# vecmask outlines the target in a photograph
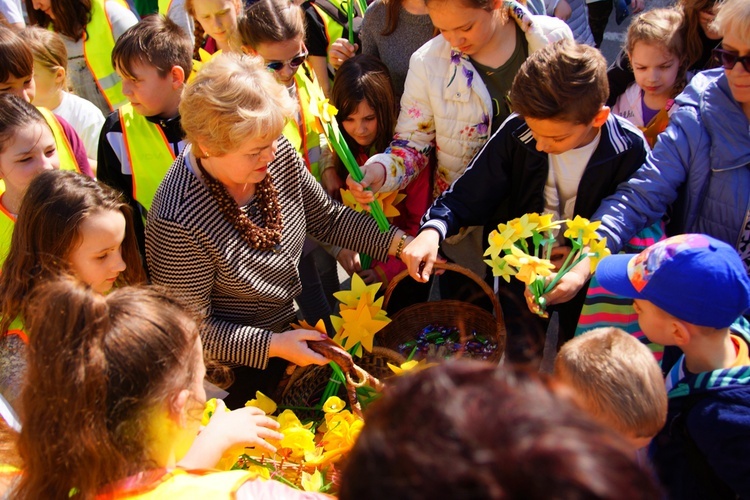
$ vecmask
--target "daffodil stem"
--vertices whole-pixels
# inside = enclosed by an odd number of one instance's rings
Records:
[[[356,0],[348,0],[347,4],[348,26],[348,35],[349,43],[353,45],[354,43],[354,37],[353,16],[354,6],[353,2]]]
[[[411,361],[415,355],[418,349],[418,346],[415,346],[410,353],[406,361]]]
[[[363,270],[370,269],[372,264],[372,258],[368,255],[364,253],[359,253],[360,259],[360,263],[361,267]]]
[[[578,251],[571,251],[562,267],[553,280],[547,286],[543,292],[546,293],[553,289],[561,277],[587,257],[590,255],[587,253],[582,253]],[[579,255],[576,259],[572,264],[568,265],[570,260],[574,255]]]

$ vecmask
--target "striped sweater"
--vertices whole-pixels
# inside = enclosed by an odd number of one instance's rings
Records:
[[[251,249],[227,220],[220,214],[217,202],[195,174],[189,159],[190,146],[177,158],[158,189],[147,218],[146,237],[146,253],[152,281],[170,289],[206,317],[201,332],[205,349],[213,359],[231,366],[244,365],[262,369],[266,367],[272,334],[288,330],[290,321],[294,320],[293,298],[301,292],[298,266],[306,232],[321,241],[366,253],[379,260],[384,260],[396,229],[380,234],[374,219],[365,214],[359,214],[330,199],[304,166],[298,154],[286,139],[281,138],[275,160],[269,164],[268,170],[278,190],[284,226],[280,245],[269,251]],[[254,199],[242,208],[254,223],[263,225]]]

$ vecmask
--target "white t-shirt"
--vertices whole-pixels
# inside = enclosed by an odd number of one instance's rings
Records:
[[[91,102],[76,95],[64,91],[62,100],[60,105],[52,111],[68,122],[75,130],[81,138],[84,144],[88,158],[96,160],[97,156],[99,137],[105,118],[100,109]]]
[[[22,5],[19,0],[0,0],[0,11],[9,23],[13,24],[20,23],[25,23]]]
[[[545,212],[554,214],[556,218],[572,219],[579,185],[584,171],[593,153],[598,146],[601,138],[601,130],[594,139],[587,145],[556,155],[552,154],[548,155],[549,171],[544,190],[545,202]]]

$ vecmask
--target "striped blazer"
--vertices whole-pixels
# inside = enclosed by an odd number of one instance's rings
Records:
[[[288,330],[294,318],[293,300],[301,291],[298,266],[306,233],[321,241],[368,254],[383,261],[397,228],[381,233],[372,217],[351,210],[330,199],[308,171],[291,144],[282,136],[274,162],[269,163],[268,170],[278,190],[283,220],[282,241],[274,250],[264,251],[251,249],[227,220],[220,214],[217,203],[203,183],[195,175],[189,160],[190,145],[176,159],[157,191],[147,219],[146,236],[146,253],[152,281],[170,289],[205,317],[201,332],[205,349],[213,359],[231,366],[243,365],[263,369],[267,366],[271,335]],[[254,198],[242,208],[254,223],[263,224]]]

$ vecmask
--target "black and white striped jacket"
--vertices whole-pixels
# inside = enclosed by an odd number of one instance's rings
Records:
[[[308,171],[291,144],[281,137],[275,160],[269,164],[268,170],[278,190],[283,220],[282,243],[272,251],[255,250],[249,247],[234,228],[220,214],[217,203],[186,161],[190,146],[177,158],[158,189],[147,219],[146,238],[146,253],[152,281],[169,288],[206,317],[201,333],[205,349],[213,359],[232,366],[245,365],[256,368],[265,368],[272,334],[288,330],[290,321],[294,320],[293,298],[301,292],[298,265],[306,232],[321,241],[369,254],[377,260],[384,260],[396,229],[381,234],[372,217],[357,213],[330,199]],[[243,208],[254,223],[262,224],[254,198]]]

